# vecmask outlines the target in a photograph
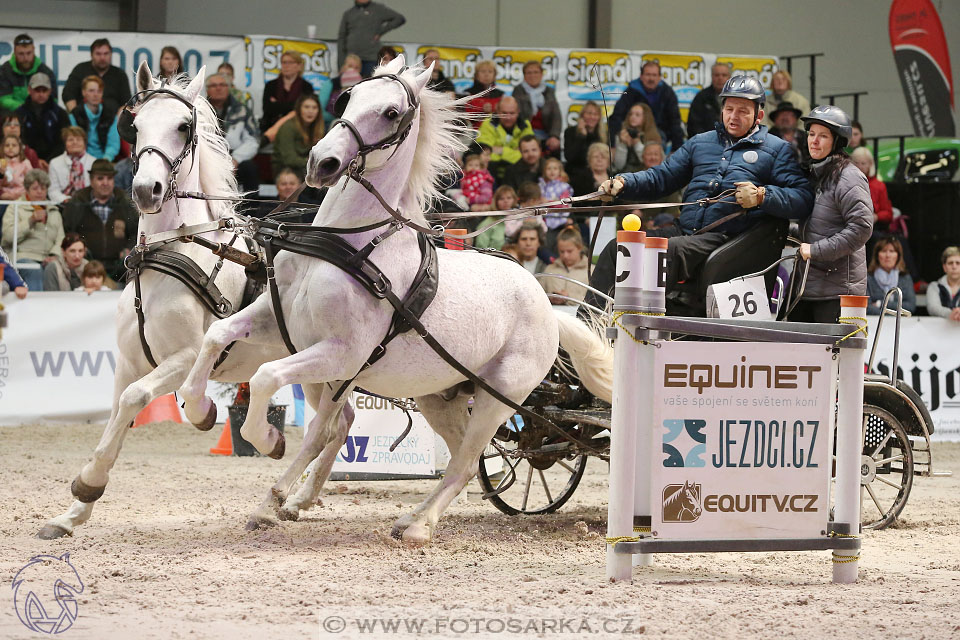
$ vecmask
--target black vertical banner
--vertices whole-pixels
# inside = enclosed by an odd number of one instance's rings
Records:
[[[893,0],[889,16],[890,37],[896,64],[908,107],[915,134],[924,137],[957,135],[953,111],[954,104],[951,68],[946,39],[940,20],[935,8],[930,0]]]

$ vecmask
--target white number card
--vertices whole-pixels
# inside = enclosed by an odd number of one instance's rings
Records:
[[[708,295],[708,307],[712,306],[710,302],[711,296],[714,300],[717,317],[731,319],[744,319],[767,320],[773,319],[766,293],[765,281],[761,275],[745,279],[737,279],[724,283],[718,283],[711,286]]]

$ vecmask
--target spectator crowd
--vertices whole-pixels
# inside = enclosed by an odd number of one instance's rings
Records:
[[[481,213],[555,202],[596,192],[614,175],[639,173],[661,165],[696,135],[723,132],[721,92],[732,76],[726,64],[713,65],[709,84],[694,96],[685,120],[681,115],[677,95],[664,79],[658,61],[647,59],[608,114],[593,100],[580,105],[574,123],[566,127],[565,115],[539,61],[528,61],[522,66],[522,80],[507,91],[497,84],[497,66],[488,59],[476,63],[472,87],[459,96],[465,125],[476,129],[475,142],[460,161],[462,172],[446,192],[451,201],[442,206],[480,213],[457,223],[482,232],[472,240],[477,247],[511,252],[530,272],[554,273],[587,283],[587,215],[560,213],[501,224]],[[14,201],[2,209],[0,247],[9,254],[16,235],[17,265],[4,271],[5,286],[22,296],[28,291],[114,288],[124,282],[123,260],[136,241],[137,212],[128,195],[133,173],[129,145],[117,135],[118,114],[132,96],[127,72],[113,65],[110,41],[100,37],[90,44],[90,59],[75,66],[58,97],[54,73],[38,56],[29,33],[16,36],[12,57],[0,67],[0,122],[2,129],[0,200]],[[239,185],[254,198],[263,182],[274,182],[280,198],[293,193],[303,181],[309,151],[328,131],[338,96],[397,54],[381,37],[406,22],[401,14],[377,1],[357,0],[342,16],[338,36],[338,75],[319,90],[303,77],[304,61],[299,52],[283,51],[278,76],[266,83],[262,95],[262,118],[256,119],[250,96],[234,86],[234,68],[227,62],[205,78],[206,96],[217,114],[230,148]],[[872,154],[863,147],[863,129],[855,121],[847,150],[868,184],[873,217],[868,281],[871,295],[896,284],[913,292],[912,261],[884,185],[877,177]],[[810,172],[811,159],[801,117],[811,111],[809,100],[793,88],[789,72],[777,71],[767,89],[762,126],[788,145],[800,166]],[[959,321],[960,256],[944,252],[944,277],[932,286],[947,316]],[[586,290],[564,279],[543,279],[544,287],[556,303],[582,301]],[[184,71],[181,54],[170,45],[163,48],[156,73],[169,79]],[[651,215],[638,210],[648,231],[676,226],[679,209],[655,209]],[[428,87],[455,96],[456,89],[437,63]],[[656,195],[660,201],[682,203],[684,185]],[[307,188],[299,201],[317,204],[324,194]],[[438,49],[429,49],[421,62],[426,66],[441,59]],[[271,207],[246,208],[258,215]]]

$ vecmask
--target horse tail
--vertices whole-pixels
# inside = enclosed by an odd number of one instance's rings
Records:
[[[589,391],[599,398],[608,402],[612,402],[613,370],[613,349],[604,336],[605,324],[594,316],[588,316],[585,322],[561,311],[554,311],[558,321],[560,346],[566,351],[577,377]],[[566,363],[558,358],[558,366],[570,373]]]

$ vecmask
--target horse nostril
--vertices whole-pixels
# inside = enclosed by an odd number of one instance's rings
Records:
[[[159,182],[155,182],[153,189],[153,195],[157,197],[161,196],[163,187],[162,186]]]
[[[337,159],[333,158],[328,158],[322,161],[321,161],[318,168],[321,175],[329,175],[335,173],[339,167],[340,163]]]

